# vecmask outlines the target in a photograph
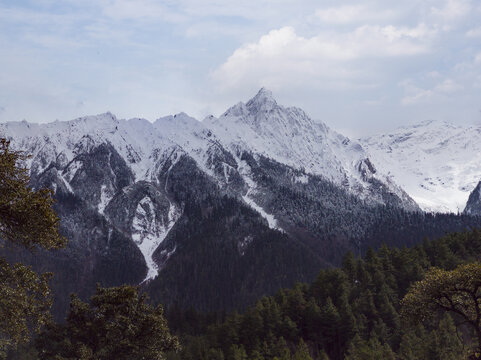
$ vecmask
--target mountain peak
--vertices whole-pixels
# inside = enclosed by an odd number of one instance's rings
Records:
[[[251,111],[266,110],[270,110],[276,107],[277,103],[273,96],[271,91],[263,87],[262,87],[255,96],[246,103],[247,108]]]
[[[256,95],[256,97],[258,96],[262,96],[271,98],[273,97],[272,93],[273,92],[268,89],[264,87],[262,87],[258,92]]]

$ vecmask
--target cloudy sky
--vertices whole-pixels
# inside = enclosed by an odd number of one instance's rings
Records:
[[[211,113],[217,116],[235,103],[249,99],[263,86],[271,89],[280,104],[300,106],[312,116],[347,134],[356,135],[382,131],[428,119],[448,120],[454,123],[481,123],[481,3],[477,0],[382,0],[376,1],[280,0],[32,0],[0,1],[0,121],[21,120],[40,122],[71,119],[79,116],[111,111],[120,118],[143,117],[152,120],[164,115],[183,111],[200,119]]]

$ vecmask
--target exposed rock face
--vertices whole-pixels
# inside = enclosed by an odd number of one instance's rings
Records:
[[[35,257],[26,253],[10,253],[9,258],[30,262],[43,271],[55,271],[54,287],[57,291],[57,315],[61,318],[69,292],[77,292],[84,297],[90,295],[97,281],[106,286],[124,283],[143,284],[156,301],[197,307],[203,310],[241,308],[260,296],[299,281],[311,281],[321,266],[338,265],[347,250],[362,252],[370,246],[378,246],[383,242],[393,245],[410,245],[426,236],[464,228],[467,224],[456,218],[434,227],[435,218],[425,217],[411,198],[379,170],[361,145],[310,119],[301,109],[279,106],[269,91],[262,89],[254,98],[231,108],[218,119],[210,117],[200,122],[183,113],[158,119],[154,124],[142,119],[118,120],[110,113],[48,124],[10,123],[0,124],[0,135],[11,139],[13,147],[33,155],[26,164],[31,170],[32,187],[52,187],[57,199],[56,209],[61,218],[61,229],[69,240],[68,249]]]
[[[468,200],[465,208],[464,213],[470,215],[474,215],[481,216],[481,180],[476,187],[471,193]]]
[[[303,169],[306,173],[323,177],[370,203],[387,204],[396,197],[397,205],[411,211],[419,210],[418,206],[404,191],[385,175],[377,170],[360,144],[328,128],[325,124],[313,121],[304,111],[298,108],[278,105],[271,92],[262,88],[256,96],[245,104],[241,102],[227,110],[220,118],[208,117],[203,121],[233,154],[245,151],[265,156],[296,169]],[[379,191],[379,184],[383,185],[386,191]]]

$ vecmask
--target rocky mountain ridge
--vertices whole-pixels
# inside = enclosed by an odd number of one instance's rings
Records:
[[[478,225],[479,219],[469,216],[436,216],[422,213],[416,203],[388,176],[381,173],[361,145],[312,120],[301,109],[279,106],[269,91],[262,89],[252,100],[233,106],[219,118],[209,117],[201,122],[183,113],[161,118],[152,123],[144,119],[120,120],[110,113],[47,124],[32,124],[25,122],[0,124],[0,136],[10,138],[13,147],[32,155],[26,164],[31,170],[32,187],[52,187],[57,200],[56,209],[62,219],[61,228],[69,239],[68,248],[54,254],[44,253],[38,257],[22,253],[8,254],[11,259],[32,263],[38,270],[55,272],[54,286],[58,292],[58,298],[73,291],[87,298],[98,281],[106,286],[124,283],[142,284],[155,301],[199,307],[204,310],[242,308],[262,295],[299,281],[311,281],[320,267],[338,265],[347,251],[362,253],[383,243],[394,246],[409,246],[428,236],[436,236]],[[59,315],[67,304],[60,304]]]
[[[118,225],[132,236],[145,258],[149,268],[147,280],[156,276],[158,268],[152,258],[153,253],[162,242],[182,212],[182,205],[170,201],[167,186],[169,170],[184,156],[194,159],[197,167],[210,177],[222,191],[238,197],[264,217],[271,228],[280,229],[274,216],[258,204],[258,187],[252,176],[250,166],[239,158],[246,152],[271,158],[294,169],[302,170],[302,174],[295,181],[309,181],[309,174],[321,176],[369,203],[384,204],[394,201],[397,206],[414,211],[419,209],[404,191],[383,175],[379,174],[360,145],[320,124],[316,123],[299,108],[286,108],[278,105],[268,90],[262,88],[257,95],[245,104],[239,103],[228,110],[218,119],[210,117],[200,122],[184,113],[160,118],[153,123],[143,119],[120,120],[110,113],[85,117],[66,122],[55,122],[47,124],[32,124],[25,122],[0,124],[0,133],[13,140],[13,146],[33,155],[28,164],[34,184],[47,176],[52,183],[41,181],[43,185],[52,186],[54,190],[78,195],[108,218],[116,219],[113,208],[119,208],[118,198],[139,187],[142,181],[150,182],[157,190],[136,201],[137,205],[125,220],[130,226]],[[87,154],[100,154],[101,158],[95,157],[96,165]],[[165,181],[158,178],[165,171]]]

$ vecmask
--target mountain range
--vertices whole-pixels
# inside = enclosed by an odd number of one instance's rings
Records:
[[[362,145],[370,155],[370,159],[411,196],[424,211],[461,213],[466,205],[469,195],[481,179],[481,126],[463,126],[455,125],[442,121],[426,121],[416,125],[400,128],[387,134],[370,136],[359,140]]]
[[[10,139],[14,148],[32,155],[25,165],[30,169],[32,188],[51,187],[57,200],[56,210],[61,218],[61,230],[69,240],[67,248],[56,252],[36,252],[2,250],[9,259],[30,263],[39,271],[54,271],[56,316],[61,317],[67,306],[67,293],[76,292],[84,298],[90,295],[98,282],[106,286],[124,283],[141,284],[155,301],[203,310],[244,308],[260,296],[299,281],[311,281],[321,267],[338,266],[347,250],[359,254],[384,243],[393,246],[411,246],[426,237],[437,237],[449,232],[479,226],[480,203],[479,188],[471,195],[465,214],[434,213],[430,210],[451,210],[454,206],[444,194],[456,183],[453,197],[458,201],[475,187],[477,163],[471,159],[477,144],[474,131],[466,132],[467,146],[462,144],[462,132],[455,127],[427,123],[389,135],[352,140],[313,120],[300,108],[279,106],[269,90],[261,89],[251,100],[233,106],[218,118],[210,116],[201,122],[183,113],[161,118],[153,122],[141,119],[120,120],[110,113],[45,124],[33,124],[25,121],[0,124],[0,136]],[[441,148],[434,143],[445,138],[441,134],[448,138],[445,149],[452,157],[452,163],[442,162]],[[438,165],[429,167],[430,159],[439,159]],[[417,143],[421,152],[416,154]]]

